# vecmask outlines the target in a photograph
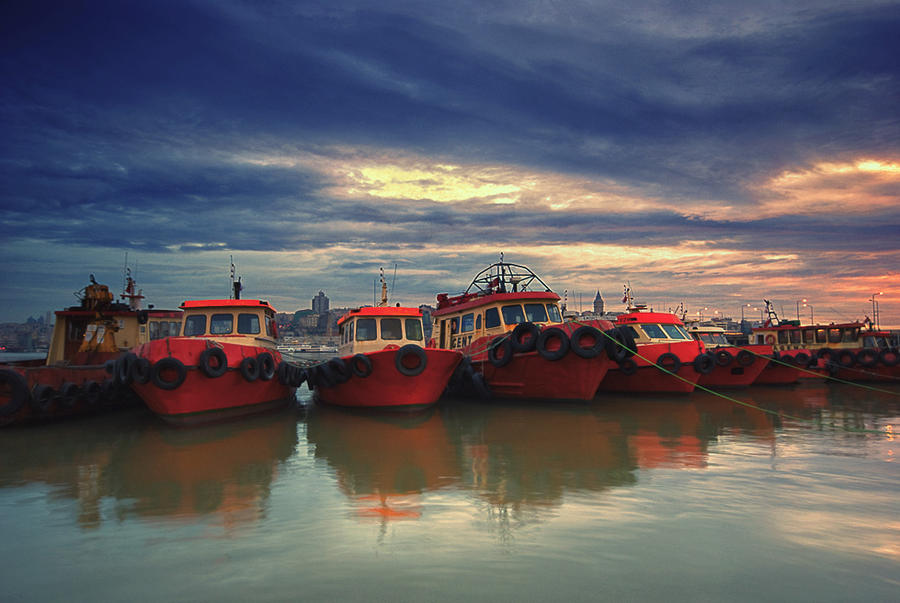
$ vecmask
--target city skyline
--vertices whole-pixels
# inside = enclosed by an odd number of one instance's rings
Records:
[[[900,327],[900,105],[900,4],[877,1],[695,3],[515,2],[438,4],[354,1],[341,3],[208,1],[76,4],[38,1],[7,6],[3,27],[0,170],[0,322],[21,322],[33,315],[69,306],[91,273],[118,294],[126,255],[149,304],[172,308],[186,299],[228,297],[230,256],[244,280],[244,297],[268,299],[280,312],[304,308],[321,289],[337,308],[371,303],[373,285],[383,267],[393,300],[409,305],[434,304],[435,294],[462,292],[476,273],[500,258],[530,267],[559,294],[583,295],[586,309],[599,288],[610,311],[618,311],[621,287],[630,282],[638,301],[666,310],[684,303],[689,313],[749,314],[769,299],[784,318],[828,323],[861,320],[879,308],[882,326]]]

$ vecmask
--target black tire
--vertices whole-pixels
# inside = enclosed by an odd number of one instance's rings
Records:
[[[890,348],[892,349],[885,349],[880,351],[879,356],[879,360],[884,366],[889,367],[897,366],[900,361],[900,352],[896,349]]]
[[[255,382],[259,377],[259,365],[255,357],[244,357],[239,365],[239,369],[242,376],[247,382]]]
[[[836,352],[830,348],[826,347],[818,350],[815,356],[819,359],[825,358],[827,360],[836,360]]]
[[[549,361],[557,361],[561,359],[568,353],[570,346],[570,342],[568,334],[562,329],[557,327],[550,327],[543,330],[538,338],[536,348],[540,356]],[[560,344],[557,350],[549,350],[547,346],[549,341],[557,340]]]
[[[605,332],[609,336],[607,340],[607,353],[610,359],[618,363],[625,359],[633,356],[636,350],[635,340],[630,330],[624,327],[616,327]]]
[[[306,380],[309,390],[313,389],[320,386],[322,378],[321,376],[321,372],[317,364],[306,368]]]
[[[44,384],[36,384],[33,388],[31,394],[31,406],[34,411],[41,414],[47,413],[51,411],[54,402],[57,396],[55,389],[51,386]]]
[[[853,367],[857,361],[857,355],[851,350],[845,349],[837,352],[835,360],[840,367],[847,368]]]
[[[269,381],[275,376],[276,366],[274,358],[270,352],[263,352],[256,357],[259,368],[259,378],[265,381]]]
[[[291,379],[289,386],[294,387],[299,387],[306,381],[307,377],[307,371],[304,369],[296,366],[292,366]]]
[[[637,365],[633,358],[625,358],[619,363],[619,369],[623,375],[628,376],[634,375],[637,371],[638,366]]]
[[[742,349],[737,353],[736,358],[737,364],[742,367],[747,367],[751,365],[755,362],[755,355],[748,350]]]
[[[871,348],[864,348],[857,353],[857,362],[864,368],[872,368],[876,366],[879,360],[880,355],[878,350]]]
[[[667,352],[662,354],[657,358],[656,365],[669,372],[676,374],[680,371],[682,364],[678,356],[671,352]]]
[[[414,344],[408,344],[401,347],[395,355],[395,367],[401,374],[411,377],[421,374],[425,369],[427,365],[427,355],[424,349]],[[410,356],[414,356],[417,360],[416,366],[411,367],[407,366],[406,359]]]
[[[794,363],[798,366],[802,368],[807,368],[811,361],[810,357],[807,353],[802,351],[798,351],[794,356]]]
[[[787,353],[783,353],[779,355],[779,360],[782,365],[794,366],[795,364],[794,356]]]
[[[326,362],[318,364],[314,367],[318,372],[317,387],[324,388],[332,387],[337,384],[337,377],[334,373],[332,368]]]
[[[5,385],[9,392],[8,400],[0,407],[0,416],[11,416],[19,411],[22,407],[31,402],[31,394],[29,391],[27,381],[23,375],[16,371],[11,369],[2,369],[0,372],[0,386]]]
[[[134,382],[140,384],[148,384],[151,378],[152,366],[148,358],[142,357],[137,357],[135,361],[132,363],[130,371],[131,377]]]
[[[64,382],[59,389],[59,398],[61,407],[68,409],[73,408],[77,403],[80,396],[80,389],[77,384],[70,382]]]
[[[216,347],[212,347],[204,350],[200,355],[198,361],[198,367],[203,374],[210,378],[217,378],[225,374],[227,370],[227,354],[220,348]]]
[[[607,339],[600,330],[590,325],[582,325],[572,332],[570,338],[570,346],[573,352],[580,357],[588,359],[595,358],[606,349]],[[582,339],[586,337],[593,338],[593,344],[586,346],[582,345]]]
[[[128,352],[117,359],[117,367],[116,378],[117,382],[123,385],[129,385],[132,381],[131,368],[138,357],[132,352]]]
[[[173,357],[167,357],[161,359],[153,366],[151,374],[151,380],[153,384],[161,389],[169,391],[176,389],[182,385],[187,375],[187,369],[181,361]],[[175,379],[165,379],[162,374],[169,371],[175,371]]]
[[[293,373],[293,365],[286,361],[282,360],[279,364],[276,370],[276,375],[279,382],[283,385],[290,385]]]
[[[117,365],[115,359],[109,359],[104,364],[104,370],[110,375],[114,377],[117,371]]]
[[[334,376],[333,380],[335,384],[339,384],[344,383],[350,379],[352,375],[352,371],[346,362],[341,357],[334,357],[327,361],[326,365]]]
[[[142,325],[147,323],[149,319],[149,314],[148,310],[139,310],[137,313],[137,319],[138,323]]]
[[[353,375],[359,378],[365,378],[371,375],[372,371],[372,362],[367,355],[359,353],[353,356],[349,361],[349,365]]]
[[[726,349],[717,349],[714,354],[716,365],[724,367],[731,365],[734,360],[734,358],[730,351]]]
[[[503,367],[511,362],[514,354],[510,338],[504,335],[495,337],[490,343],[488,349],[488,359],[492,365],[498,368]]]
[[[100,384],[95,381],[87,381],[83,384],[82,391],[82,397],[88,407],[94,407],[98,405],[102,397],[102,388]]]
[[[708,353],[703,353],[696,356],[693,362],[693,368],[698,374],[705,375],[710,374],[715,368],[717,364],[716,359],[714,359],[712,355]]]
[[[540,328],[532,322],[518,323],[512,332],[510,340],[513,353],[525,353],[533,351],[536,346],[537,339],[540,333]]]

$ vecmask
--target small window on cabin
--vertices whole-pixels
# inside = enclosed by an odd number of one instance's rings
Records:
[[[383,318],[381,321],[381,337],[385,340],[399,340],[403,338],[401,319],[397,318]]]
[[[801,343],[801,335],[800,330],[795,329],[790,331],[790,339],[791,343],[796,344]]]
[[[471,332],[474,328],[474,313],[470,313],[462,316],[461,325],[461,332]]]
[[[354,321],[349,323],[347,339],[348,342],[353,341],[354,325]]]
[[[492,328],[500,326],[501,324],[498,308],[494,307],[486,310],[485,313],[485,328]]]
[[[258,315],[246,313],[242,313],[238,315],[238,325],[237,329],[239,334],[260,334],[260,325]]]
[[[274,316],[265,315],[265,322],[266,334],[270,337],[275,338],[276,336],[277,323]]]
[[[816,329],[815,334],[815,339],[816,343],[826,343],[826,329]]]
[[[669,324],[664,324],[660,326],[670,338],[675,339],[685,339],[682,333],[678,328],[677,325]]]
[[[833,329],[828,329],[828,337],[829,343],[841,343],[841,331],[838,327]]]
[[[728,341],[725,337],[724,333],[717,333],[713,335],[713,342],[720,345],[729,345]]]
[[[187,336],[191,336],[202,335],[206,333],[206,315],[193,315],[185,318],[184,335]]]
[[[405,321],[406,339],[414,341],[421,341],[424,339],[422,321],[415,318],[407,318]]]
[[[230,334],[233,330],[233,315],[229,313],[230,314],[212,314],[210,322],[210,334],[213,335]]]
[[[450,324],[451,334],[455,334],[459,333],[459,317],[455,317],[451,319]]]
[[[161,323],[156,322],[149,322],[149,336],[151,340],[155,340],[160,338],[159,332]]]
[[[864,336],[863,341],[863,347],[870,348],[876,348],[877,346],[875,338],[872,336]]]
[[[483,315],[479,314],[476,316],[475,325],[475,330],[479,332],[482,328],[482,316]]]
[[[531,322],[546,322],[548,320],[544,304],[536,303],[532,304],[526,303],[524,306],[526,319]]]
[[[357,318],[356,339],[358,341],[372,341],[377,338],[376,321],[374,318]]]
[[[859,335],[858,328],[850,328],[848,329],[844,329],[843,336],[843,342],[857,342]]]
[[[705,343],[712,343],[710,335],[707,333],[698,333],[699,340]]]
[[[507,325],[518,324],[524,322],[524,314],[521,305],[516,304],[514,305],[507,305],[502,307],[503,322]]]
[[[788,333],[786,330],[782,330],[777,332],[778,338],[778,343],[781,344],[785,344],[789,343],[789,338]]]
[[[676,327],[682,335],[682,338],[685,339],[690,340],[691,338],[690,334],[683,327],[679,325],[675,325]]]
[[[562,318],[558,306],[555,304],[547,304],[546,306],[548,311],[549,321],[553,323],[562,323]]]
[[[661,327],[657,324],[642,324],[641,327],[647,335],[651,338],[667,338],[666,334]]]
[[[815,335],[815,330],[811,329],[803,329],[803,343],[814,343]]]

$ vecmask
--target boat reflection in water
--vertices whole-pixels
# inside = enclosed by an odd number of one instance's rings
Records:
[[[79,526],[86,529],[98,528],[104,520],[141,519],[168,522],[204,522],[221,526],[227,532],[242,524],[256,522],[264,513],[272,484],[276,477],[279,464],[289,458],[296,448],[297,432],[294,415],[287,411],[231,422],[184,430],[149,420],[149,415],[143,411],[69,425],[7,433],[0,444],[0,454],[14,471],[6,469],[0,488],[25,483],[44,483],[51,487],[50,500],[77,500]],[[113,502],[110,517],[109,499]]]

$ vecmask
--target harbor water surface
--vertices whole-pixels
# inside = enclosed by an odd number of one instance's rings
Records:
[[[348,412],[316,406],[303,386],[294,407],[240,421],[185,429],[170,427],[142,408],[56,424],[7,429],[0,433],[0,562],[3,568],[1,600],[231,601],[246,600],[359,601],[880,601],[897,600],[900,592],[900,470],[893,431],[900,427],[900,386],[880,387],[881,391],[811,382],[784,388],[752,388],[730,394],[767,412],[701,392],[679,397],[605,396],[583,404],[445,401],[427,412],[411,415]]]

